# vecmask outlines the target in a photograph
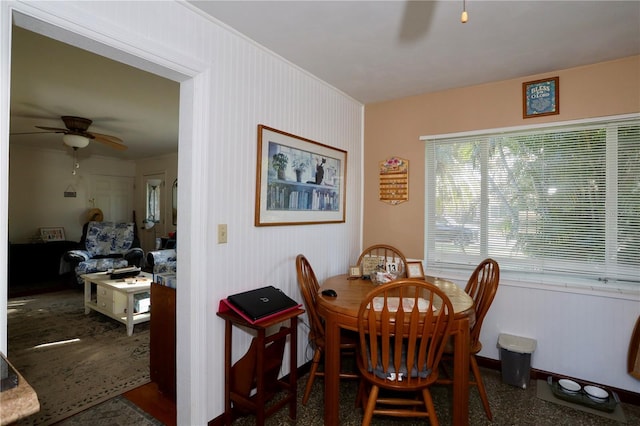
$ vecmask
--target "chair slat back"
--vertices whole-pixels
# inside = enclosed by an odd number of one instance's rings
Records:
[[[300,290],[304,299],[304,303],[309,320],[312,334],[314,339],[322,339],[324,342],[324,325],[316,310],[316,302],[319,290],[319,284],[315,274],[307,258],[303,255],[299,254],[296,259],[297,278]]]
[[[419,382],[431,383],[437,376],[437,368],[449,335],[453,319],[453,307],[447,296],[436,286],[425,281],[400,279],[374,288],[361,303],[358,315],[358,330],[361,349],[360,353],[362,365],[368,365],[371,372],[381,379],[387,378],[398,383],[391,386],[401,387]],[[397,376],[402,373],[402,380]]]
[[[370,256],[381,257],[385,257],[385,264],[390,261],[394,263],[400,262],[401,266],[401,271],[406,271],[406,258],[402,252],[396,248],[389,245],[380,244],[378,245],[374,245],[369,247],[362,252],[358,258],[357,265],[360,265],[364,257]]]
[[[476,320],[471,332],[470,338],[472,346],[478,342],[483,321],[492,303],[498,288],[500,274],[499,265],[495,260],[488,258],[481,262],[475,269],[469,279],[465,288],[465,291],[474,301],[476,316]]]

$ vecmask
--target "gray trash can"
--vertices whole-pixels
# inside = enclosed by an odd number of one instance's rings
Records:
[[[499,334],[498,345],[500,349],[500,354],[503,382],[526,390],[530,380],[530,373],[531,355],[534,351],[536,347],[536,340],[507,334]]]

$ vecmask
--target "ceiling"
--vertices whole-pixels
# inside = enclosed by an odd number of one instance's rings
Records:
[[[468,23],[460,23],[462,1],[362,1],[187,1],[192,5],[364,104],[379,102],[426,93],[543,73],[640,54],[640,1],[467,1]],[[60,115],[77,115],[95,120],[89,130],[122,138],[129,149],[121,153],[93,141],[82,155],[95,154],[137,159],[177,151],[179,84],[174,82],[15,27],[13,40],[11,110],[11,133],[37,131],[35,125],[63,127]],[[10,142],[64,149],[60,134],[12,135]]]
[[[93,140],[89,146],[78,151],[79,158],[97,155],[129,159],[142,158],[178,152],[179,83],[158,76],[103,57],[18,27],[14,25],[12,39],[12,55],[10,121],[10,143],[37,147],[73,151],[62,143],[62,134],[44,133],[21,135],[15,134],[26,132],[45,132],[35,126],[65,128],[61,115],[80,116],[94,120],[88,130],[118,137],[129,147],[126,151],[118,151]]]

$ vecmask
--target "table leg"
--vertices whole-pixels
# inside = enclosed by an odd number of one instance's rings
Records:
[[[453,425],[467,426],[469,423],[469,389],[470,343],[470,330],[468,317],[464,317],[456,321],[458,328],[454,341],[454,357],[453,398]]]
[[[133,330],[134,326],[133,322],[134,300],[134,293],[127,293],[127,304],[126,321],[127,335],[130,336],[133,334]]]
[[[333,316],[327,316],[325,324],[325,366],[324,389],[324,425],[339,425],[339,396],[340,352],[340,329],[337,323],[333,320]]]
[[[84,297],[85,315],[90,313],[90,309],[87,304],[91,301],[91,283],[89,279],[85,277],[84,282]]]
[[[227,319],[225,322],[225,402],[224,425],[227,426],[232,424],[232,411],[230,394],[231,390],[231,374],[232,360],[231,356],[232,334],[232,325],[231,321]]]
[[[290,321],[291,332],[290,339],[290,352],[289,356],[290,362],[290,370],[289,385],[290,387],[289,394],[291,398],[289,405],[289,417],[294,420],[296,419],[297,415],[297,317],[293,317]]]
[[[265,405],[266,401],[265,394],[265,380],[264,376],[265,370],[264,371],[265,363],[265,341],[266,333],[264,328],[259,328],[257,335],[257,359],[258,361],[256,367],[256,392],[255,396],[256,400],[256,426],[264,426],[265,420]]]

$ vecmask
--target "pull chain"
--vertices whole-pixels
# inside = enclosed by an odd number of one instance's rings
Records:
[[[77,172],[76,170],[80,167],[79,163],[77,159],[77,147],[73,147],[73,164],[72,175],[76,176]]]

